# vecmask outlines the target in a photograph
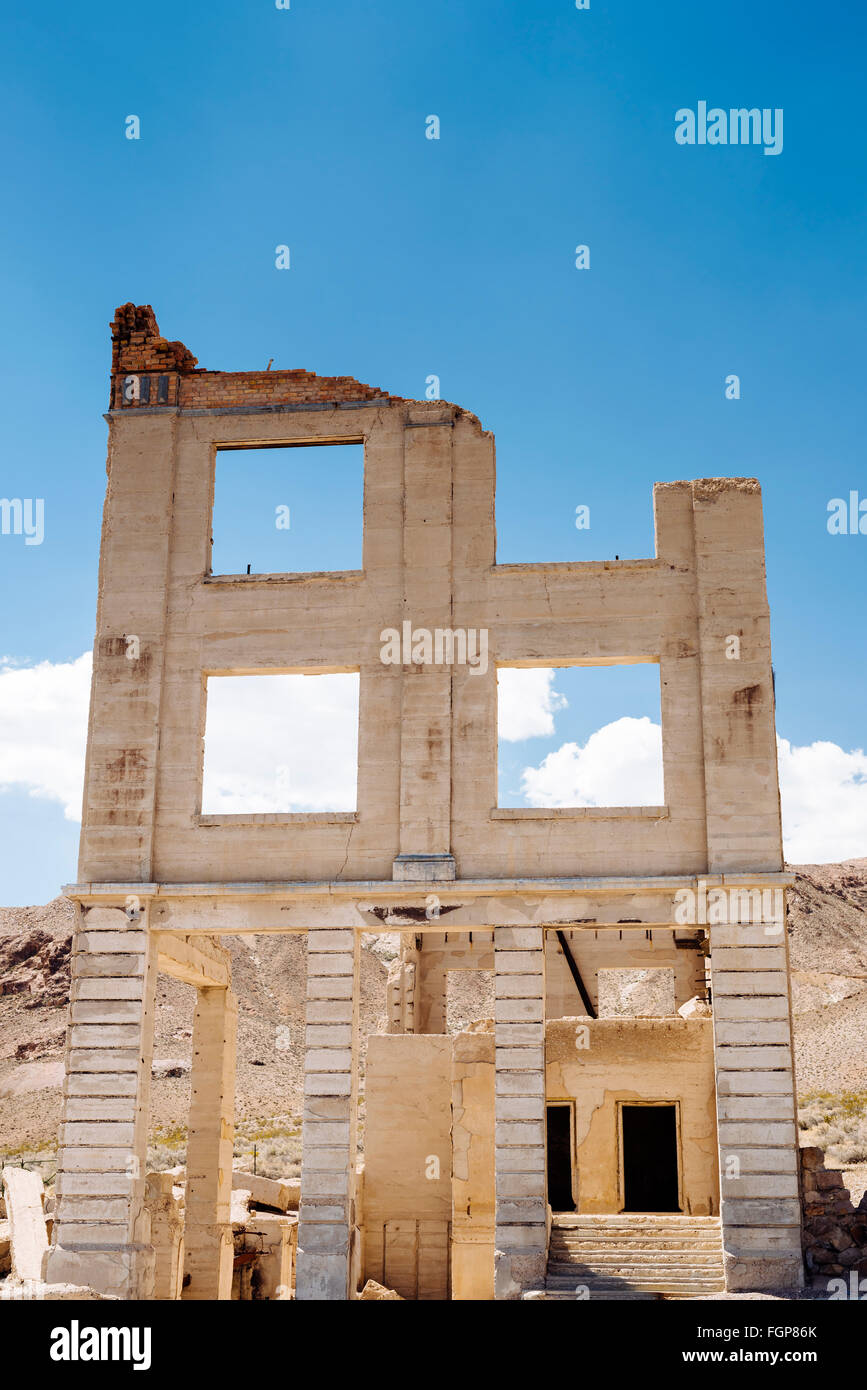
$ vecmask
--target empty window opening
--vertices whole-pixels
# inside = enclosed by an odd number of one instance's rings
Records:
[[[463,1031],[471,1024],[483,1019],[494,1019],[494,971],[463,969],[446,970],[446,1032],[452,1034]]]
[[[624,1212],[678,1212],[680,1208],[678,1196],[677,1116],[675,1104],[621,1105],[622,1125]]]
[[[524,809],[659,806],[664,805],[659,665],[654,661],[602,666],[500,667],[498,671],[498,806]]]
[[[576,1210],[573,1192],[572,1118],[572,1106],[567,1103],[546,1106],[547,1160],[547,1200],[553,1212],[568,1212]]]
[[[356,809],[359,684],[358,673],[303,675],[210,676],[207,680],[202,807],[203,814],[240,814],[318,812],[351,812]]]
[[[342,444],[218,449],[216,457],[212,536],[211,573],[218,574],[298,573],[360,569],[362,564],[363,444]]]

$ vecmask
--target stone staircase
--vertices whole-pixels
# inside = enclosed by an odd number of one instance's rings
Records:
[[[720,1219],[716,1217],[697,1217],[661,1214],[582,1215],[562,1214],[553,1216],[547,1265],[546,1292],[547,1299],[589,1299],[624,1300],[697,1297],[725,1290]]]

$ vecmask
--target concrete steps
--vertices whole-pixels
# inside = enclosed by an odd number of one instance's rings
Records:
[[[559,1213],[553,1217],[553,1229],[559,1231],[571,1231],[584,1232],[589,1229],[597,1232],[621,1230],[637,1234],[643,1231],[711,1231],[720,1229],[720,1218],[712,1216],[697,1216],[676,1214],[634,1213],[600,1214]]]
[[[591,1298],[617,1299],[684,1298],[725,1291],[720,1218],[654,1215],[585,1216],[566,1214],[554,1217],[550,1237],[545,1296],[562,1299],[582,1297],[585,1288]]]
[[[593,1290],[593,1298],[603,1298],[607,1302],[663,1302],[663,1294],[646,1294],[636,1289],[623,1290],[611,1285],[611,1289],[605,1289]],[[545,1302],[578,1302],[578,1296],[575,1292],[575,1287],[573,1283],[571,1289],[567,1291],[556,1289],[545,1289]]]
[[[648,1241],[641,1243],[634,1241],[601,1241],[593,1239],[583,1242],[560,1242],[552,1239],[551,1249],[562,1250],[566,1257],[585,1255],[592,1255],[603,1259],[608,1255],[634,1254],[642,1255],[648,1250],[656,1250],[665,1255],[675,1256],[686,1254],[700,1258],[708,1257],[712,1260],[719,1255],[719,1239],[715,1245],[705,1241],[696,1245],[684,1240],[666,1242]]]

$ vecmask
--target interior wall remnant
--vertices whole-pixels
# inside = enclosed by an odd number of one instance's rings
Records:
[[[548,1101],[571,1100],[575,1103],[577,1211],[581,1214],[616,1214],[624,1209],[622,1160],[618,1105],[654,1101],[680,1107],[679,1166],[684,1215],[718,1215],[720,1207],[716,1122],[713,1085],[714,1059],[712,1020],[672,1018],[608,1018],[594,1021],[550,1020],[547,1026],[546,1063],[546,1092]]]
[[[452,1087],[452,1040],[446,1035],[391,1036],[381,1035],[369,1037],[365,1086],[366,1124],[364,1183],[364,1274],[409,1299],[441,1299],[449,1297],[449,1243],[452,1208],[451,1113]]]

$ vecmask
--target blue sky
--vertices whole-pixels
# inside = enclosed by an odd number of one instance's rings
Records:
[[[509,562],[650,554],[654,480],[753,473],[763,482],[779,733],[798,746],[826,740],[847,752],[864,748],[866,536],[829,536],[827,501],[867,487],[864,458],[865,174],[863,71],[867,18],[849,3],[613,3],[450,0],[410,7],[398,0],[225,4],[69,7],[53,1],[3,19],[2,139],[6,214],[0,227],[2,496],[45,498],[45,539],[39,547],[0,535],[0,578],[5,596],[0,653],[16,665],[71,663],[92,646],[105,450],[111,315],[120,302],[152,303],[165,336],[182,339],[208,368],[305,367],[421,398],[429,374],[439,375],[442,396],[472,409],[497,436],[499,559]],[[73,876],[77,827],[61,805],[0,769],[0,902],[40,901]],[[752,146],[678,146],[674,111],[699,103],[784,109],[784,149],[775,158]],[[355,523],[333,512],[330,532],[338,543]],[[291,271],[274,268],[276,245],[291,246]],[[575,245],[591,246],[590,270],[575,270]],[[577,504],[591,506],[591,530],[575,530]],[[740,375],[741,399],[725,400],[726,374]],[[141,140],[124,138],[127,115],[140,116]],[[427,115],[440,116],[440,140],[425,139]],[[586,737],[562,715],[557,738]],[[302,485],[287,503],[305,507]]]

